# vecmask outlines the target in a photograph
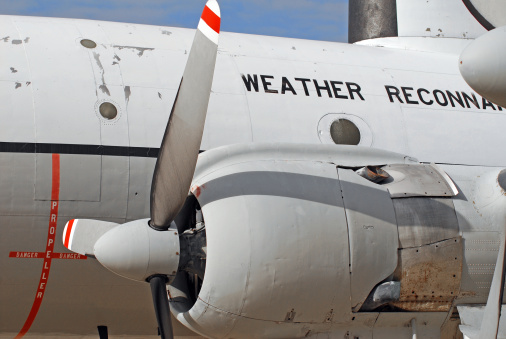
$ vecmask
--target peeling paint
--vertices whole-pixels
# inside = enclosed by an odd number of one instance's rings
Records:
[[[113,47],[117,48],[121,50],[124,49],[129,49],[136,50],[139,52],[137,53],[139,57],[143,56],[143,55],[145,51],[151,51],[155,49],[153,48],[147,48],[131,46],[124,46],[114,45]]]
[[[10,67],[11,72],[13,73],[17,73],[18,72],[14,67]]]
[[[15,89],[16,89],[22,86],[22,84],[18,82],[16,82],[15,85]]]
[[[27,83],[26,81],[26,86],[28,86],[32,83],[29,81]]]
[[[113,61],[112,65],[118,65],[119,63],[115,61]]]
[[[13,44],[17,45],[22,44],[22,40],[12,40],[12,44]]]
[[[125,101],[126,99],[127,103],[129,102],[129,98],[131,94],[131,91],[130,86],[125,86],[124,89],[125,97]]]
[[[115,54],[113,58],[114,59],[118,60],[116,61],[121,61],[121,58],[117,55]]]
[[[109,96],[110,96],[110,93],[106,85],[104,75],[105,72],[102,64],[100,60],[100,54],[95,52],[93,52],[94,58],[100,70],[101,74],[101,79],[102,85],[98,86],[101,91]]]
[[[104,71],[103,66],[100,60],[100,54],[99,54],[95,52],[93,52],[94,58],[95,59],[98,66],[102,72]]]
[[[160,92],[158,92],[158,95],[161,100],[162,98],[162,96]]]
[[[8,41],[10,37],[11,36],[8,36],[0,39],[1,40],[5,41],[3,42],[8,42]]]
[[[426,30],[427,32],[431,32],[431,30],[429,26]]]
[[[30,37],[26,37],[23,41],[26,43],[28,43],[30,39]]]
[[[104,84],[102,85],[100,85],[99,88],[101,91],[109,96],[110,96],[110,93],[106,85]]]
[[[172,33],[172,32],[164,30],[163,29],[162,34],[170,36]]]

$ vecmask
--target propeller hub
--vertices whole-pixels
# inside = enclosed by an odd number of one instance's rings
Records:
[[[180,255],[179,235],[177,229],[173,228],[169,228],[163,231],[155,230],[148,226],[148,219],[141,219],[124,224],[114,228],[105,234],[95,243],[94,252],[97,259],[101,264],[111,271],[121,276],[134,280],[141,281],[145,281],[150,277],[154,275],[162,275],[167,276],[170,282],[175,277],[178,268]]]

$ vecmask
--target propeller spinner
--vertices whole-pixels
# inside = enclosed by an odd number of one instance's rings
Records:
[[[150,199],[150,219],[137,220],[121,225],[95,220],[76,219],[68,221],[63,233],[63,244],[71,251],[96,258],[104,267],[121,276],[150,283],[158,324],[162,338],[173,338],[166,284],[171,282],[178,270],[179,258],[179,234],[176,228],[170,226],[186,200],[194,173],[200,147],[211,89],[217,53],[220,24],[220,9],[216,0],[209,0],[203,10],[179,88],[162,141],[153,176]]]

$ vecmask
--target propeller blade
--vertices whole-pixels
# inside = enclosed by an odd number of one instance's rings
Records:
[[[499,250],[494,273],[490,290],[486,306],[483,314],[483,318],[480,330],[479,337],[481,339],[496,339],[498,334],[499,324],[505,280],[504,281],[505,266],[506,262],[505,261],[505,236],[503,233],[501,244]]]
[[[151,289],[153,300],[155,312],[160,333],[162,339],[168,339],[173,338],[173,332],[171,319],[170,308],[168,300],[166,286],[166,282],[167,278],[165,276],[158,275],[151,277],[149,281]]]
[[[84,255],[91,256],[95,256],[94,249],[94,245],[101,236],[113,228],[119,226],[116,223],[85,219],[73,219],[68,221],[64,229],[62,239],[65,247],[74,252]]]
[[[166,229],[182,207],[188,194],[195,169],[203,132],[211,89],[216,59],[220,26],[220,9],[216,0],[209,0],[204,9],[199,23],[180,85],[165,132],[154,171],[151,190],[151,226],[158,229]]]

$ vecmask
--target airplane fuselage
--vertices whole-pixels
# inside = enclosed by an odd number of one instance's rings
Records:
[[[121,223],[147,217],[149,213],[149,191],[158,149],[182,75],[194,33],[188,29],[80,20],[0,16],[2,66],[0,73],[0,123],[0,266],[3,270],[0,280],[0,336],[16,335],[32,315],[31,333],[94,335],[97,325],[107,325],[115,334],[156,335],[156,328],[147,285],[128,281],[108,272],[94,260],[82,258],[65,250],[60,240],[65,223],[72,218],[93,218]],[[449,53],[442,38],[431,51],[406,50],[229,33],[222,33],[206,123],[201,146],[202,151],[230,144],[258,142],[279,142],[317,144],[335,144],[330,131],[333,122],[340,119],[350,120],[360,131],[359,145],[405,154],[424,162],[444,163],[450,175],[453,167],[466,180],[466,167],[473,168],[469,177],[491,168],[506,166],[506,155],[502,150],[506,137],[502,130],[506,122],[506,111],[475,94],[460,76],[457,61],[461,48]],[[112,119],[102,116],[100,106],[106,102],[114,105],[118,114]],[[85,38],[97,45],[91,49],[80,42]],[[33,315],[30,311],[37,302],[41,306]],[[456,44],[462,48],[468,43],[463,40]],[[190,333],[180,327],[180,334]]]

